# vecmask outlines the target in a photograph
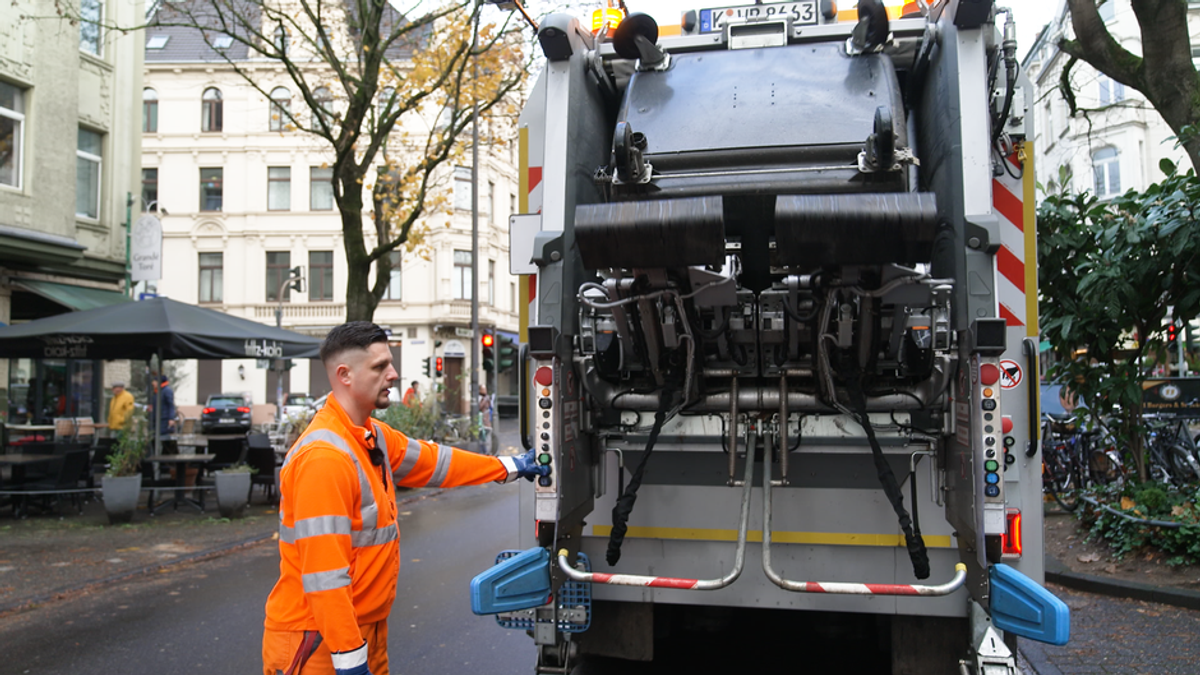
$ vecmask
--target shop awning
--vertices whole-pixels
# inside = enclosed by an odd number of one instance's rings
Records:
[[[36,280],[14,278],[11,282],[12,286],[34,293],[74,311],[88,310],[130,301],[123,293],[86,287]]]

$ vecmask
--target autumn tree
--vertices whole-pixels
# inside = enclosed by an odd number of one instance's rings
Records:
[[[304,105],[271,105],[288,133],[309,134],[331,150],[334,197],[340,214],[347,265],[347,320],[370,320],[388,285],[391,251],[421,242],[427,218],[445,205],[445,168],[462,155],[476,105],[480,116],[481,144],[489,144],[512,127],[514,99],[525,76],[527,50],[514,17],[474,0],[411,0],[413,11],[401,12],[388,0],[160,0],[143,26],[105,26],[111,30],[133,30],[150,27],[197,30],[210,45],[221,35],[245,46],[253,60],[231,58],[232,50],[219,50],[227,66],[269,101],[263,59],[283,67]],[[57,0],[60,13],[85,22],[66,0]],[[376,272],[374,285],[369,282],[372,265]],[[486,10],[496,21],[485,20]]]
[[[1114,80],[1141,92],[1159,113],[1181,142],[1194,168],[1200,171],[1200,88],[1200,77],[1192,61],[1192,50],[1188,27],[1188,2],[1184,0],[1129,0],[1141,32],[1141,55],[1135,54],[1124,47],[1114,38],[1100,14],[1098,5],[1116,0],[1067,0],[1075,39],[1061,38],[1056,46],[1071,57],[1060,79],[1070,102],[1069,72],[1076,61],[1083,61]]]

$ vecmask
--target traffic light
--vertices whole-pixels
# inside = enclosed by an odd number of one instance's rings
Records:
[[[426,378],[430,377],[432,373],[431,372],[432,361],[433,357],[427,357],[423,359],[423,373]]]
[[[435,364],[435,377],[441,377],[443,373],[443,358],[439,356],[440,357],[436,357]]]
[[[484,371],[489,373],[493,371],[495,366],[493,353],[494,337],[492,333],[484,333],[481,338],[482,346],[482,366]]]
[[[1168,349],[1172,349],[1176,347],[1178,343],[1178,327],[1176,323],[1170,323],[1166,329],[1166,340]]]
[[[497,368],[499,372],[505,372],[514,366],[517,358],[517,348],[512,338],[500,333],[498,337],[498,349]]]
[[[303,266],[296,266],[290,270],[289,275],[293,280],[290,285],[291,289],[299,293],[304,292],[304,279],[303,274],[304,270]]]

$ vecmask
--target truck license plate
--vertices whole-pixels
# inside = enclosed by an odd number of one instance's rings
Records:
[[[795,1],[760,5],[740,6],[700,10],[700,33],[722,32],[728,21],[742,21],[750,19],[776,19],[791,16],[794,25],[813,25],[818,23],[817,1],[812,0]]]
[[[220,422],[218,423],[225,424],[231,424],[235,422],[234,418],[220,418]]]

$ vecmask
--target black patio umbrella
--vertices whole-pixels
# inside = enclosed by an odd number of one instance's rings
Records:
[[[129,302],[83,311],[71,312],[17,325],[0,327],[0,358],[148,359],[156,355],[163,359],[286,358],[309,358],[318,356],[320,339],[233,316],[209,309],[165,298],[156,298],[138,302]]]
[[[0,358],[148,359],[157,355],[160,363],[166,359],[283,358],[309,358],[319,356],[320,339],[165,298],[156,298],[57,315],[19,325],[0,327]],[[155,450],[161,452],[160,425],[155,423]],[[161,392],[158,388],[155,410],[159,407]]]

